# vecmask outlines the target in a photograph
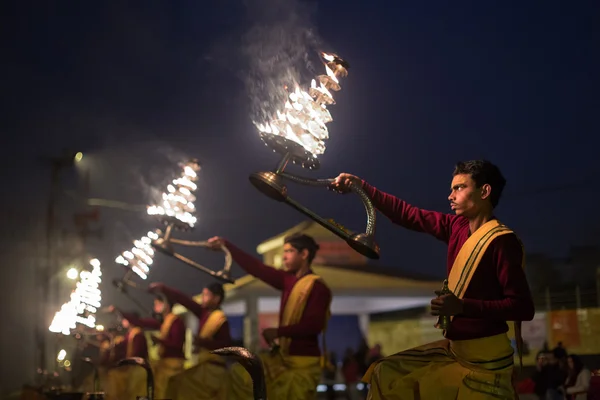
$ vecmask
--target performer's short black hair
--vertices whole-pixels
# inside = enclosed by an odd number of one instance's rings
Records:
[[[305,234],[299,233],[294,233],[284,238],[284,243],[289,244],[299,251],[306,249],[308,252],[308,260],[309,264],[312,262],[316,254],[320,247],[316,242],[313,237]]]
[[[156,293],[155,298],[155,299],[167,304],[168,305],[170,309],[172,309],[175,303],[171,301],[168,297],[161,293]]]
[[[453,176],[461,174],[470,174],[478,188],[488,183],[492,189],[490,197],[491,205],[495,208],[498,204],[504,188],[506,184],[506,180],[497,166],[486,160],[471,160],[458,162],[454,171]]]
[[[225,296],[225,292],[222,284],[215,282],[210,284],[206,287],[209,291],[215,295],[220,296],[220,299],[219,304],[223,302]]]

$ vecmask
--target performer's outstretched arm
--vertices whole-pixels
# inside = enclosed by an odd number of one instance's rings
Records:
[[[230,329],[228,321],[225,321],[217,332],[212,339],[206,339],[200,338],[196,339],[196,344],[206,349],[211,350],[215,350],[217,349],[231,346],[232,342],[230,333]]]
[[[225,245],[229,250],[233,259],[243,270],[278,290],[283,290],[284,286],[284,279],[286,275],[285,272],[266,265],[264,263],[240,249],[228,241],[225,241]]]
[[[125,312],[115,309],[117,311],[126,319],[132,323],[132,324],[141,328],[146,329],[156,330],[160,329],[161,323],[157,320],[153,318],[139,318],[134,314]]]
[[[200,304],[195,301],[190,297],[178,290],[165,285],[161,283],[157,283],[152,285],[151,292],[161,292],[174,303],[178,303],[187,309],[194,314],[198,318],[200,319],[209,311]]]
[[[438,239],[448,243],[451,231],[451,224],[457,217],[449,214],[421,209],[411,205],[399,198],[379,190],[363,180],[361,185],[373,203],[374,206],[394,223],[410,230],[427,233],[432,235]]]
[[[329,288],[320,282],[316,281],[309,296],[302,318],[298,324],[284,326],[280,326],[277,331],[278,337],[288,337],[293,338],[317,335],[322,332],[324,328],[331,299],[331,292]]]
[[[529,321],[533,319],[535,312],[534,304],[523,266],[523,248],[516,235],[508,234],[496,238],[487,251],[493,251],[494,264],[498,267],[496,272],[504,293],[504,299],[494,300],[463,299],[463,315],[470,317],[485,318],[508,321]]]

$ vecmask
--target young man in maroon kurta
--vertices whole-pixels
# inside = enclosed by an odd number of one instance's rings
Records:
[[[216,251],[224,245],[228,248],[234,261],[245,271],[281,292],[279,327],[266,328],[262,333],[268,345],[274,345],[277,339],[281,347],[278,355],[284,361],[278,373],[267,371],[268,387],[273,398],[298,399],[309,399],[316,396],[316,390],[320,377],[321,353],[318,337],[324,330],[328,316],[332,296],[330,290],[322,280],[316,279],[303,305],[303,310],[296,323],[286,324],[284,318],[284,311],[289,301],[296,301],[294,287],[315,276],[311,268],[311,264],[319,247],[311,236],[301,234],[294,234],[284,239],[283,271],[266,265],[224,239],[216,237],[208,240]],[[251,390],[238,395],[232,394],[229,398],[243,398],[251,394]],[[296,364],[299,360],[311,363],[306,368]],[[302,375],[300,379],[293,379],[293,374],[297,376]],[[232,386],[232,392],[237,391]]]
[[[172,400],[185,400],[193,398],[200,400],[215,400],[224,399],[227,382],[227,373],[225,361],[222,357],[210,354],[210,350],[231,346],[232,342],[228,320],[220,308],[225,295],[223,287],[220,283],[213,283],[204,288],[202,294],[202,305],[180,291],[160,283],[152,283],[149,288],[153,292],[163,294],[173,302],[182,305],[198,318],[199,326],[198,332],[195,334],[193,352],[197,356],[196,365],[172,377],[169,382],[167,392],[167,397]]]
[[[121,326],[126,330],[122,340],[116,345],[117,361],[126,358],[136,357],[148,359],[148,352],[147,341],[141,327],[137,326],[134,322],[140,319],[138,313],[121,313],[112,306],[108,308],[112,312],[117,312],[121,318]],[[138,396],[143,396],[146,389],[146,374],[142,369],[135,366],[126,366],[113,369],[110,375],[112,380],[112,389],[116,394],[116,398],[121,399],[134,399]],[[125,318],[128,315],[130,319]]]
[[[175,375],[183,371],[185,358],[184,352],[185,334],[185,324],[183,320],[172,312],[173,302],[161,295],[154,298],[154,313],[161,316],[161,320],[154,318],[136,318],[134,314],[121,312],[121,315],[135,325],[144,329],[151,330],[160,330],[160,336],[151,335],[151,340],[159,346],[159,360],[153,365],[155,386],[155,398],[164,398],[170,377]]]
[[[142,328],[136,325],[124,316],[122,316],[121,325],[127,330],[127,334],[125,336],[125,340],[126,352],[125,357],[129,358],[132,357],[138,357],[148,359],[148,349],[146,337],[143,333]],[[125,313],[127,315],[131,315],[136,321],[140,318],[138,313]]]
[[[531,320],[534,315],[533,301],[523,268],[523,247],[518,237],[503,225],[498,223],[493,212],[499,201],[506,182],[498,168],[486,160],[459,162],[455,169],[448,199],[455,215],[419,209],[398,198],[379,190],[355,176],[344,173],[337,177],[334,185],[342,192],[347,192],[350,184],[359,184],[367,192],[375,207],[394,223],[414,231],[427,233],[448,244],[447,272],[450,277],[453,268],[461,269],[463,265],[455,266],[455,261],[471,236],[481,228],[502,233],[488,242],[482,254],[470,254],[480,258],[460,298],[453,293],[440,295],[431,301],[432,315],[450,317],[451,322],[444,332],[445,341],[436,342],[434,348],[428,345],[389,357],[378,363],[364,377],[371,386],[369,399],[396,399],[427,398],[423,393],[428,393],[436,398],[471,398],[478,392],[513,395],[509,377],[512,372],[512,349],[506,336],[508,329],[507,321],[515,321],[518,332],[521,321]],[[505,354],[506,364],[496,360],[486,360],[483,354],[476,360],[468,360],[474,349],[486,349]],[[454,374],[455,384],[445,382],[433,369],[448,376]],[[474,372],[481,375],[476,383],[471,382]],[[460,370],[459,362],[470,367]],[[449,367],[440,368],[441,363],[448,363]]]

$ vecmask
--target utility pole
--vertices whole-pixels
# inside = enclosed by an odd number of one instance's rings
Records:
[[[51,289],[51,277],[55,275],[57,267],[54,258],[55,222],[55,217],[56,199],[60,183],[60,172],[64,169],[72,166],[82,158],[82,153],[76,153],[67,151],[63,151],[62,155],[58,157],[42,157],[42,161],[51,167],[51,172],[50,191],[46,211],[46,248],[45,250],[46,260],[43,270],[36,274],[37,278],[36,286],[39,288],[40,298],[38,297],[36,340],[38,367],[44,370],[48,368],[49,335],[47,330],[49,325],[48,316],[49,308],[53,305]]]

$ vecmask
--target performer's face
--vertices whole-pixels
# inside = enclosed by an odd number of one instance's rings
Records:
[[[458,174],[453,177],[451,188],[451,192],[448,198],[450,201],[452,210],[454,210],[457,215],[463,215],[467,217],[473,217],[479,214],[489,201],[488,199],[491,189],[489,185],[484,185],[480,188],[477,188],[475,182],[469,174]]]
[[[202,304],[207,307],[212,308],[216,307],[219,305],[220,297],[212,292],[207,288],[204,288],[202,294]]]
[[[121,325],[122,323],[123,328],[128,329],[130,326],[130,324],[128,320],[126,319],[122,319]]]
[[[163,312],[165,305],[166,304],[162,301],[158,299],[155,299],[154,302],[154,312],[158,314],[160,314]]]
[[[293,272],[297,272],[303,266],[307,259],[308,254],[307,250],[299,251],[287,242],[284,246],[283,264],[286,270]]]

